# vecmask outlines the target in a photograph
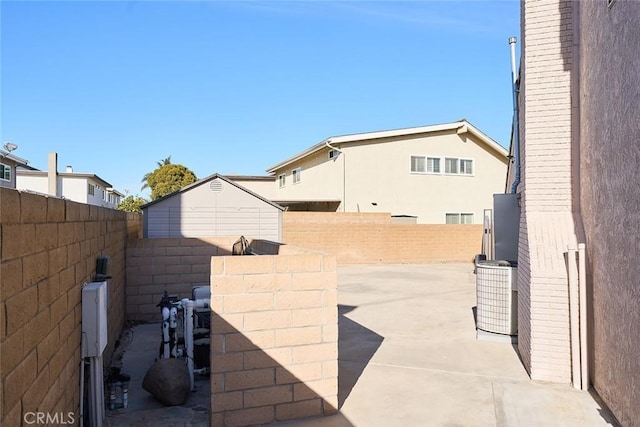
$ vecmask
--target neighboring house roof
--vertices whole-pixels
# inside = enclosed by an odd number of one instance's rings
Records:
[[[340,203],[341,201],[340,199],[330,198],[310,198],[306,199],[302,198],[300,199],[274,199],[274,202],[285,205],[305,204],[312,203]]]
[[[223,176],[231,180],[244,180],[265,181],[275,181],[276,177],[272,175],[231,175],[227,174]]]
[[[108,182],[98,176],[94,174],[84,173],[79,173],[71,172],[73,173],[65,172],[58,172],[57,176],[63,177],[78,178],[89,178],[93,179],[97,181],[106,188],[112,187],[112,185]],[[17,172],[18,174],[28,176],[26,175],[35,176],[48,176],[48,172],[39,170],[18,169]]]
[[[141,210],[181,193],[188,191],[191,189],[207,183],[217,178],[222,180],[229,184],[234,186],[243,191],[261,200],[266,203],[275,207],[283,211],[285,210],[285,208],[269,200],[229,179],[229,177],[215,173],[186,186],[181,189],[155,200],[141,206]]]
[[[505,157],[508,155],[508,151],[494,140],[464,119],[455,122],[409,128],[361,133],[330,137],[315,145],[267,169],[267,173],[273,173],[279,169],[326,148],[331,148],[331,144],[343,144],[357,142],[368,141],[372,143],[379,142],[384,138],[421,134],[451,130],[456,130],[458,134],[471,133],[476,137],[490,149]]]
[[[16,163],[16,165],[21,166],[27,166],[28,162],[28,160],[19,157],[14,155],[7,151],[0,149],[0,157],[9,159]]]
[[[17,166],[17,170],[20,171],[28,170],[29,171],[40,171],[40,170],[36,168],[25,164],[26,165],[21,165]]]

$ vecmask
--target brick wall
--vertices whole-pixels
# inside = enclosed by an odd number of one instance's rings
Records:
[[[109,282],[109,344],[104,356],[107,362],[124,321],[125,245],[128,236],[138,236],[141,231],[141,221],[138,215],[8,189],[0,188],[0,234],[1,238],[0,287],[0,368],[2,384],[0,388],[0,425],[22,425],[22,417],[27,412],[73,412],[77,418],[79,406],[79,388],[81,329],[81,289],[84,284],[93,281],[97,256],[110,256],[108,273],[114,277]]]
[[[570,382],[568,283],[564,255],[568,245],[576,245],[575,228],[572,213],[572,65],[573,57],[572,2],[563,0],[524,1],[521,7],[522,42],[520,102],[524,104],[520,111],[520,133],[522,168],[522,177],[520,187],[522,213],[519,244],[519,272],[518,276],[519,302],[519,351],[527,369],[533,379],[557,382]]]
[[[331,414],[337,412],[337,341],[338,337],[336,257],[285,246],[280,248],[280,254],[242,257],[223,256],[211,258],[212,313],[211,344],[211,398],[212,426],[230,426],[264,424],[275,421]]]
[[[191,291],[194,286],[208,286],[210,279],[210,260],[212,256],[230,255],[232,246],[238,237],[222,238],[172,238],[130,239],[127,244],[126,267],[126,314],[127,320],[140,321],[160,321],[159,310],[156,306],[160,300],[165,291],[180,298],[191,298]]]
[[[283,212],[283,241],[290,244],[334,255],[340,264],[376,263],[419,263],[442,262],[472,262],[475,255],[481,252],[482,225],[438,225],[416,224],[393,224],[389,214],[381,214],[302,212]]]

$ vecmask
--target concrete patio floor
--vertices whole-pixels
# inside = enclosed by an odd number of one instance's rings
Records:
[[[613,417],[599,405],[589,393],[578,391],[568,385],[531,382],[512,344],[477,340],[473,310],[476,303],[473,264],[431,264],[427,265],[380,265],[339,267],[339,298],[340,310],[339,363],[340,413],[336,416],[279,424],[286,427],[409,426],[551,426],[576,427],[616,425]]]
[[[430,264],[426,265],[371,265],[339,267],[339,393],[340,411],[336,416],[272,424],[287,427],[462,426],[601,426],[616,425],[612,416],[597,403],[589,393],[578,391],[567,385],[539,383],[530,380],[512,344],[477,340],[473,312],[476,304],[473,264]],[[164,408],[141,388],[140,383],[158,350],[159,325],[139,325],[134,328],[133,342],[123,358],[123,371],[131,373],[130,408],[109,414],[107,425],[197,426],[208,425],[205,407],[208,403],[206,384],[182,407]]]

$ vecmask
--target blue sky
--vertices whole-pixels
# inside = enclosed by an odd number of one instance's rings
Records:
[[[14,154],[29,160],[32,166],[46,170],[47,152],[58,151],[60,172],[69,164],[78,172],[95,173],[121,191],[144,195],[140,190],[142,176],[155,168],[156,162],[167,157],[192,169],[200,179],[213,173],[262,174],[270,166],[330,136],[441,123],[465,118],[503,145],[508,146],[512,115],[511,78],[508,36],[519,36],[519,1],[372,1],[292,1],[142,1],[1,2],[1,92],[0,139],[20,145]]]

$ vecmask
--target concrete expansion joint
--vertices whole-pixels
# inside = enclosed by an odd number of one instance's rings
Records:
[[[474,377],[491,379],[504,380],[516,382],[522,382],[526,383],[530,382],[530,378],[523,378],[489,375],[480,374],[456,371],[452,371],[439,369],[419,367],[402,365],[391,364],[376,362],[369,362],[369,365],[375,366],[388,367],[392,368],[413,370],[446,374]]]

